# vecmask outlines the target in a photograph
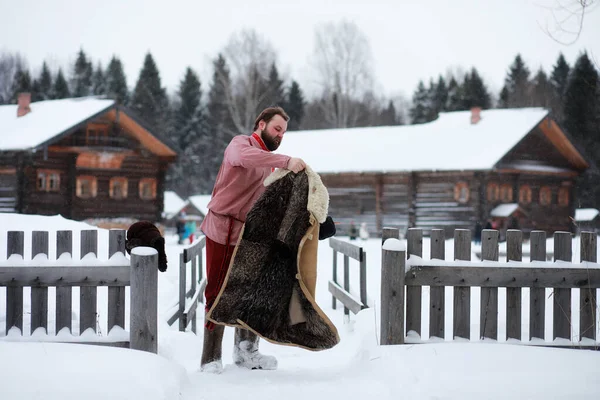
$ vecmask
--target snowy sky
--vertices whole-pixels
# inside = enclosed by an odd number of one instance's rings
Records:
[[[232,33],[246,27],[255,29],[272,43],[279,55],[280,70],[299,81],[308,92],[314,87],[309,62],[313,47],[314,27],[319,23],[344,19],[354,21],[369,38],[375,62],[376,77],[382,94],[389,95],[403,93],[410,97],[418,81],[445,72],[448,67],[477,67],[496,94],[500,89],[508,66],[520,51],[530,67],[536,70],[540,65],[548,70],[557,58],[559,51],[563,51],[569,63],[573,62],[582,49],[587,49],[600,65],[600,12],[597,6],[586,16],[584,30],[575,44],[568,46],[557,43],[543,31],[542,27],[554,23],[548,7],[577,2],[569,0],[498,0],[494,1],[462,0],[370,0],[318,0],[263,2],[251,2],[240,0],[221,0],[217,2],[182,0],[129,0],[125,2],[119,0],[89,1],[52,0],[29,2],[0,0],[1,19],[0,30],[0,50],[19,51],[26,55],[33,69],[38,69],[45,58],[54,67],[73,62],[80,46],[105,66],[114,52],[124,61],[129,86],[134,86],[145,54],[149,49],[156,59],[164,85],[173,91],[188,65],[196,69],[206,85],[210,77],[210,61],[225,44]],[[564,27],[573,30],[576,21],[572,19]],[[558,11],[555,17],[564,18],[565,14]],[[566,41],[574,38],[563,36]]]

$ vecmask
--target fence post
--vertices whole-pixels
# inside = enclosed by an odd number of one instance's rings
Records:
[[[554,300],[553,323],[553,339],[562,338],[571,339],[571,289],[565,288],[553,288],[553,295]],[[555,232],[554,237],[554,255],[555,261],[563,261],[572,262],[572,253],[571,232]]]
[[[580,292],[580,329],[579,342],[583,338],[588,338],[596,341],[597,324],[596,326],[596,304],[597,297],[595,288],[585,287],[581,287]],[[597,235],[591,232],[581,232],[581,260],[582,262],[586,261],[596,263],[597,261]]]
[[[69,333],[72,333],[72,286],[56,286],[56,312],[55,331],[57,335],[60,331],[60,330],[66,327],[69,331]],[[73,250],[72,231],[61,230],[56,232],[56,255],[57,259],[63,254],[68,253],[72,260]]]
[[[392,237],[385,241],[382,250],[382,265],[381,288],[381,326],[380,330],[381,344],[383,345],[404,344],[404,289],[406,269],[406,251],[402,250],[402,246],[399,240]],[[399,233],[396,228],[396,232],[388,231],[388,235],[398,237]]]
[[[333,266],[332,276],[333,282],[337,284],[337,253],[336,249],[332,249],[333,251]],[[336,299],[335,295],[332,295],[332,310],[336,310],[337,299]]]
[[[546,298],[545,293],[546,289],[543,287],[530,287],[530,340],[535,337],[543,340],[545,337],[545,304]],[[546,262],[546,232],[542,231],[532,231],[530,235],[530,261],[541,261]]]
[[[158,310],[157,289],[158,253],[155,248],[145,247],[136,247],[131,252],[131,273],[130,294],[131,298],[130,321],[130,348],[133,349],[157,353],[158,333],[157,314]]]
[[[486,338],[497,340],[498,322],[498,287],[481,287],[481,294],[480,329],[480,337],[482,340]],[[496,230],[486,230],[482,230],[482,260],[494,261],[498,261],[499,257],[499,232]]]
[[[179,331],[184,332],[187,326],[187,320],[185,315],[184,315],[186,303],[186,265],[184,257],[184,253],[180,253],[179,262],[180,266],[179,281]]]
[[[31,334],[38,328],[42,326],[47,334],[48,330],[47,327],[48,315],[48,287],[31,286]],[[33,259],[40,254],[44,254],[48,259],[49,247],[49,236],[47,231],[32,231],[32,259]]]
[[[506,317],[507,340],[512,338],[513,339],[521,340],[521,287],[511,287],[506,289],[506,304],[507,308]],[[522,240],[523,236],[521,231],[517,230],[507,230],[507,262],[512,261],[522,261]]]
[[[6,290],[7,301],[6,304],[6,334],[14,326],[18,328],[23,336],[23,286],[8,286]],[[7,231],[7,258],[9,258],[13,255],[19,255],[24,258],[24,231]]]
[[[406,289],[406,332],[414,331],[421,336],[422,286],[407,286]],[[423,237],[423,233],[422,229],[416,228],[409,228],[407,235],[407,253],[408,257],[417,256],[422,258],[423,254],[422,247]]]
[[[119,326],[123,329],[125,329],[125,302],[126,286],[110,286],[108,289],[108,333],[115,326]],[[126,251],[125,247],[126,231],[121,229],[111,229],[109,232],[109,259],[118,252],[120,252],[124,255]]]
[[[454,315],[453,338],[458,337],[464,338],[470,340],[470,287],[466,287],[454,286]],[[454,233],[454,260],[471,261],[471,231],[467,229],[456,229]]]
[[[430,286],[430,327],[429,336],[444,339],[445,335],[445,286]],[[431,229],[430,246],[430,259],[436,259],[445,260],[445,230],[441,229]]]

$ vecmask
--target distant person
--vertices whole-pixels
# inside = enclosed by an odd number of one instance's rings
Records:
[[[359,237],[364,241],[368,239],[369,239],[369,233],[368,231],[366,222],[362,222],[359,231]]]
[[[178,244],[183,244],[183,240],[185,239],[185,213],[181,212],[183,213],[180,213],[176,222],[176,232],[178,236]]]
[[[356,226],[353,221],[350,223],[349,232],[349,239],[352,240],[356,240],[358,233]]]

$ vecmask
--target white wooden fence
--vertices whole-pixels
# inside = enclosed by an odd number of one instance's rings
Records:
[[[87,335],[84,340],[71,340],[63,334],[45,340],[57,342],[70,342],[119,346],[156,353],[158,340],[157,317],[157,277],[158,255],[156,250],[148,248],[134,249],[129,260],[125,257],[125,230],[113,230],[109,231],[108,260],[98,262],[98,230],[82,230],[80,241],[81,258],[86,260],[72,261],[65,253],[71,256],[73,247],[73,231],[56,231],[56,260],[48,261],[49,237],[48,231],[32,231],[31,261],[24,261],[24,231],[7,231],[7,261],[0,261],[0,287],[6,287],[6,310],[0,310],[0,314],[5,312],[7,335],[14,326],[22,333],[24,309],[23,298],[24,288],[30,287],[31,299],[31,333],[42,327],[48,333],[48,287],[56,287],[55,332],[58,333],[66,327],[72,336],[72,287],[80,287],[79,333],[90,329],[97,330],[97,287],[108,287],[108,333],[115,326],[125,329],[126,286],[130,286],[130,324],[129,339],[111,342],[109,338],[96,339]],[[110,260],[119,251],[123,256]],[[39,336],[28,336],[33,340],[38,340]],[[89,253],[93,253],[95,257],[90,258]]]
[[[367,306],[367,275],[366,271],[367,265],[367,255],[362,247],[334,238],[329,238],[329,244],[333,251],[333,279],[328,282],[328,289],[332,296],[332,307],[335,311],[338,300],[344,305],[344,313],[348,317],[351,310],[355,315]],[[349,265],[350,257],[360,263],[359,277],[360,295],[360,299],[358,299],[350,293],[350,270]],[[338,261],[338,252],[343,255],[344,278],[343,287],[338,283],[337,275]]]
[[[203,250],[206,245],[206,237],[203,236],[193,243],[190,247],[186,248],[180,253],[179,294],[176,310],[167,321],[170,326],[179,319],[179,331],[185,331],[190,322],[192,325],[191,330],[197,334],[197,309],[198,303],[202,303],[204,291],[206,287],[207,282],[203,275]],[[188,266],[190,266],[190,287],[188,291],[187,287],[187,282]]]
[[[498,263],[498,230],[484,230],[482,236],[482,262],[471,262],[471,236],[469,230],[454,230],[454,261],[445,261],[445,239],[443,230],[431,230],[431,260],[422,260],[422,230],[409,229],[406,251],[387,249],[387,242],[382,251],[381,308],[381,344],[421,343],[426,341],[420,339],[422,310],[422,290],[424,286],[430,286],[429,325],[430,337],[445,338],[444,323],[449,306],[453,309],[453,325],[452,338],[470,339],[471,287],[481,287],[480,322],[479,339],[498,339],[498,288],[506,288],[506,340],[533,345],[554,345],[591,348],[598,348],[597,333],[597,290],[600,286],[600,267],[597,263],[597,237],[595,233],[582,232],[580,237],[581,263],[572,263],[572,237],[570,232],[555,232],[553,236],[554,244],[554,262],[546,262],[546,232],[533,231],[530,238],[531,262],[522,263],[522,231],[514,230],[507,231],[507,263]],[[576,341],[571,338],[573,316],[571,290],[580,288],[579,305],[579,325]],[[522,288],[529,288],[529,337],[522,337]],[[546,301],[553,301],[552,335],[547,337],[545,327]],[[445,304],[445,287],[454,287],[453,304]],[[398,230],[388,228],[383,231],[383,239],[398,238]],[[417,340],[407,336],[408,331],[417,333]],[[547,298],[546,288],[551,289],[552,295]]]

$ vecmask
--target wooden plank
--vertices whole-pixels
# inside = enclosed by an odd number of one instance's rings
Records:
[[[414,331],[421,336],[421,323],[422,301],[421,295],[422,291],[422,286],[412,286],[406,288],[406,332]],[[422,257],[422,249],[423,233],[422,229],[414,228],[409,228],[407,234],[407,254],[410,260],[411,255],[414,256]]]
[[[338,284],[329,280],[328,287],[329,292],[333,295],[344,305],[345,309],[347,309],[353,313],[356,314],[366,307],[357,299],[344,289]]]
[[[545,304],[546,298],[545,291],[545,287],[532,287],[530,290],[530,340],[536,338],[545,339]],[[532,231],[530,235],[530,261],[546,261],[546,232],[542,231]]]
[[[184,311],[185,319],[187,321],[192,321],[196,320],[196,312],[198,304],[204,291],[204,290],[201,284],[194,294],[191,301]],[[193,326],[192,331],[196,333]]]
[[[157,321],[158,313],[158,301],[157,296],[158,282],[158,252],[151,255],[138,255],[134,248],[131,255],[131,280],[130,295],[131,299],[130,314],[130,340],[132,349],[157,353],[158,333],[158,325]]]
[[[55,332],[58,334],[60,330],[66,327],[71,334],[72,330],[72,286],[56,286],[56,304],[55,311],[56,315],[55,328]],[[61,230],[56,232],[56,255],[58,259],[65,253],[72,259],[73,242],[72,244],[72,231]]]
[[[31,331],[32,333],[37,329],[41,327],[47,332],[48,311],[48,288],[43,286],[32,285],[31,290]],[[47,231],[32,231],[32,260],[39,255],[45,255],[47,260],[49,245],[49,236]]]
[[[341,253],[358,261],[362,261],[363,248],[347,242],[334,238],[330,238],[329,243],[330,247]]]
[[[380,341],[381,345],[403,344],[405,342],[404,319],[404,299],[405,287],[404,283],[406,263],[406,252],[389,250],[382,249],[381,300],[380,298],[381,310]]]
[[[194,258],[198,256],[201,256],[203,248],[205,247],[206,242],[206,238],[204,235],[203,237],[191,246],[183,250],[184,262],[187,262],[186,263],[190,261]]]
[[[7,298],[6,305],[6,333],[14,326],[18,328],[23,334],[23,289],[22,285],[7,286],[6,294]],[[24,232],[20,231],[7,231],[7,258],[9,258],[13,255],[19,255],[24,258]],[[6,286],[1,283],[0,284],[2,286]]]
[[[367,307],[368,300],[367,291],[367,256],[366,251],[363,255],[363,259],[360,263],[360,299],[363,305]]]
[[[487,338],[497,340],[498,332],[498,287],[481,287],[481,294],[480,329],[480,339]],[[494,261],[498,261],[499,255],[499,232],[496,230],[482,230],[482,260]]]
[[[109,333],[114,326],[118,326],[125,330],[125,302],[126,286],[112,286],[108,288],[108,319],[107,324]],[[125,255],[125,246],[126,230],[112,229],[109,232],[109,242],[108,255],[109,259],[114,255],[119,252]]]
[[[507,339],[516,339],[521,340],[521,299],[522,287],[511,287],[506,289],[507,313],[506,312]],[[507,230],[507,261],[522,261],[522,241],[523,239],[522,232],[518,230]]]
[[[196,271],[197,265],[197,257],[193,257],[191,261],[191,288],[192,293],[196,293],[197,277],[197,269]]]
[[[470,288],[462,286],[454,286],[454,313],[453,338],[459,337],[467,339],[470,339]],[[454,233],[454,256],[455,260],[463,260],[470,261],[471,257],[471,231],[464,229],[456,229]]]
[[[82,267],[64,266],[27,268],[16,266],[6,266],[0,267],[0,286],[14,287],[21,286],[36,286],[40,287],[55,286],[80,286],[84,287],[93,286],[121,286],[130,284],[130,271],[128,266],[110,266]]]
[[[184,253],[180,253],[179,262],[179,314],[182,316],[179,320],[179,331],[184,332],[187,325],[187,320],[184,318],[186,317],[184,313],[186,298],[186,287],[187,271]]]
[[[388,227],[384,227],[382,230],[382,245],[384,244],[386,239],[390,238],[394,238],[399,239],[399,230],[398,228]]]
[[[344,266],[344,290],[348,293],[350,293],[350,287],[349,260],[349,256],[344,254],[343,258]],[[345,305],[344,309],[344,313],[347,317],[349,314],[349,309]]]
[[[82,286],[80,289],[80,322],[79,329],[80,335],[88,329],[91,328],[96,332],[97,309],[97,290],[96,286]],[[80,247],[80,257],[83,259],[87,254],[92,253],[97,257],[98,256],[97,247],[97,242],[98,230],[81,230]]]
[[[445,331],[445,289],[444,285],[439,287],[430,287],[430,337],[436,337],[444,339]],[[430,243],[431,249],[430,251],[431,259],[436,259],[445,260],[445,231],[441,229],[433,229],[431,232]]]
[[[553,293],[554,305],[553,319],[554,339],[561,338],[571,339],[571,288],[558,288],[555,284]],[[571,262],[572,260],[571,232],[554,232],[554,251],[555,261],[561,260]]]
[[[600,287],[600,269],[568,268],[536,268],[490,267],[480,267],[464,265],[451,266],[441,265],[412,265],[410,275],[407,274],[406,281],[407,286],[421,285],[440,286],[485,287],[529,287],[544,288],[548,287],[561,288]]]
[[[596,288],[585,287],[580,289],[580,326],[579,335],[580,339],[585,338],[596,340],[597,330],[596,314],[597,306]],[[581,232],[581,261],[597,262],[597,235],[592,232]]]
[[[333,267],[332,276],[333,282],[337,283],[338,282],[337,277],[337,256],[338,252],[334,249],[333,250]],[[337,301],[335,296],[332,295],[332,309],[335,310],[337,305]]]

